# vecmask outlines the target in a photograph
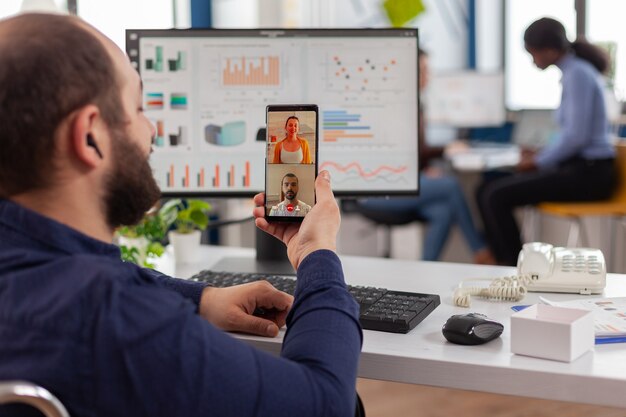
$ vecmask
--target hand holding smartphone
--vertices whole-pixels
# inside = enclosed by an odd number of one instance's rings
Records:
[[[318,105],[268,105],[266,113],[267,130],[265,173],[265,216],[268,221],[280,221],[301,222],[315,204],[315,190],[314,185],[318,170]]]

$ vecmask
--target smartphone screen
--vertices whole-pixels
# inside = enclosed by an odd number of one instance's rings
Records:
[[[265,191],[266,198],[265,207],[267,221],[302,221],[315,204],[315,194],[314,185],[317,174],[318,162],[318,107],[314,105],[271,105],[267,107],[266,121],[267,125]]]

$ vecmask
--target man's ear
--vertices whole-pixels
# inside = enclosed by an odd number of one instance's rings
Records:
[[[108,151],[108,132],[104,125],[100,112],[97,106],[93,105],[87,105],[75,112],[69,126],[70,146],[77,159],[90,167],[96,167],[106,158]]]

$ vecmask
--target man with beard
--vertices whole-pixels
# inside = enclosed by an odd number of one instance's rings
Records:
[[[286,242],[290,259],[299,274],[295,299],[263,282],[222,289],[171,278],[120,260],[120,252],[111,242],[116,226],[137,222],[160,196],[148,163],[153,127],[143,113],[141,81],[125,56],[111,41],[79,19],[71,16],[25,14],[0,22],[0,380],[25,379],[51,390],[67,407],[71,416],[334,416],[350,415],[354,412],[356,370],[361,340],[357,305],[346,290],[341,265],[334,251],[340,216],[325,172],[316,181],[318,205],[301,225],[270,225],[262,218],[264,195],[255,196],[257,226]],[[289,327],[280,357],[271,356],[229,336],[223,330],[240,331],[273,337],[286,322]],[[251,315],[258,307],[273,313],[264,318]],[[26,415],[24,410],[13,407],[8,415]]]
[[[311,210],[311,206],[297,199],[297,194],[299,190],[298,179],[296,175],[292,173],[288,173],[281,179],[281,191],[282,201],[277,205],[272,207],[269,214],[271,216],[296,216],[303,217]]]

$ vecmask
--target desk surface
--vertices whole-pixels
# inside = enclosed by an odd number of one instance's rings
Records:
[[[480,172],[493,169],[510,169],[515,166],[520,162],[521,154],[520,147],[514,144],[482,143],[477,143],[464,150],[453,152],[445,156],[455,170],[461,172]]]
[[[341,256],[347,283],[354,285],[366,285],[398,290],[439,294],[441,298],[441,305],[413,330],[407,334],[394,334],[365,330],[359,370],[359,377],[443,387],[619,407],[626,407],[626,362],[626,344],[596,345],[593,350],[570,364],[512,354],[510,350],[510,326],[511,306],[515,304],[531,304],[537,302],[540,294],[531,293],[520,303],[486,301],[474,298],[470,310],[453,306],[451,295],[459,280],[467,278],[494,277],[514,274],[514,268],[431,262],[418,262],[347,256]],[[505,331],[499,339],[481,346],[462,346],[449,343],[441,335],[441,326],[452,315],[472,311],[480,312],[505,324]],[[254,251],[250,249],[203,247],[202,263],[177,266],[177,276],[188,277],[199,270],[208,269],[224,256],[254,257]],[[236,335],[263,350],[279,354],[284,329],[276,339]],[[609,274],[604,297],[626,296],[626,275]],[[581,297],[574,294],[549,294],[548,299],[562,301]]]

